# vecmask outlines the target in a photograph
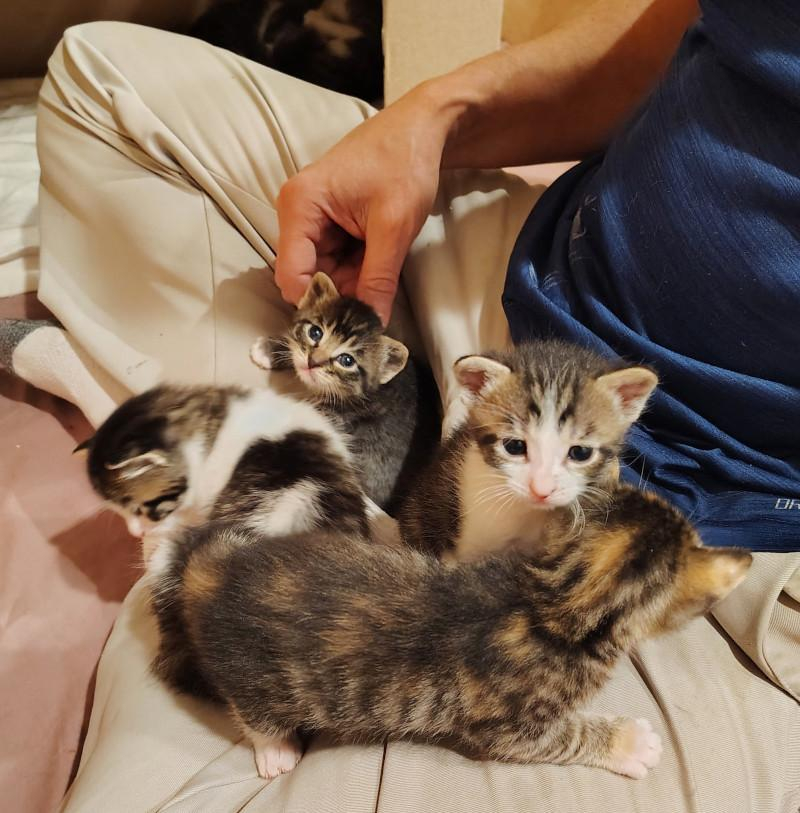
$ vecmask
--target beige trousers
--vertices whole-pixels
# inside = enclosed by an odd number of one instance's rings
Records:
[[[373,112],[360,102],[309,86],[193,40],[130,25],[101,23],[70,29],[52,58],[40,102],[42,273],[40,296],[65,325],[92,382],[82,405],[100,415],[126,396],[162,380],[264,383],[246,353],[255,335],[281,330],[290,313],[270,279],[277,233],[274,202],[282,182]],[[251,754],[221,711],[169,693],[147,672],[157,638],[140,583],[129,595],[101,660],[91,721],[78,775],[64,807],[69,811],[286,811],[301,813],[380,811],[567,811],[670,813],[797,813],[800,803],[800,556],[759,555],[750,579],[711,618],[698,620],[681,633],[646,644],[636,656],[625,660],[595,706],[600,711],[649,717],[665,740],[664,762],[641,783],[585,767],[522,766],[475,762],[443,748],[404,743],[332,747],[318,739],[293,773],[267,785],[257,777]],[[539,191],[501,173],[464,172],[444,177],[437,207],[416,242],[406,265],[394,332],[409,341],[417,328],[446,400],[451,397],[450,364],[462,354],[505,343],[509,337],[499,301],[506,263],[517,233]]]

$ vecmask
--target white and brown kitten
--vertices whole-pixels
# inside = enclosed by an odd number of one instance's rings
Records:
[[[708,610],[745,578],[752,556],[741,549],[704,549],[688,521],[662,500],[626,486],[617,486],[605,506],[576,540],[570,537],[570,517],[552,512],[548,543],[534,556],[517,553],[486,557],[480,562],[447,564],[409,549],[370,545],[338,528],[268,537],[238,525],[216,523],[190,531],[170,542],[170,555],[154,586],[154,605],[163,635],[156,671],[179,689],[192,690],[174,679],[173,650],[192,651],[200,681],[225,704],[254,746],[258,772],[267,779],[292,770],[303,753],[296,733],[324,731],[345,742],[373,742],[404,737],[443,740],[485,758],[531,763],[584,764],[640,779],[660,760],[660,739],[647,721],[588,713],[584,708],[609,678],[619,658],[647,638],[675,628]]]
[[[125,517],[130,533],[141,538],[157,528],[166,533],[214,519],[237,520],[262,533],[287,533],[339,520],[363,533],[364,497],[351,468],[344,438],[330,422],[310,405],[267,390],[230,387],[165,385],[149,390],[124,402],[99,428],[94,436],[79,447],[88,449],[88,472],[93,487],[111,508]],[[340,479],[342,499],[333,499],[326,491],[326,481]]]
[[[314,275],[308,289],[300,302],[291,326],[284,336],[260,338],[251,349],[251,359],[263,369],[292,369],[308,392],[309,400],[340,426],[346,435],[365,492],[380,507],[392,514],[397,511],[417,474],[429,463],[437,447],[440,434],[440,403],[435,383],[429,370],[411,357],[402,343],[385,335],[379,318],[372,308],[354,298],[340,295],[328,276],[321,272]]]
[[[451,559],[472,560],[502,549],[535,550],[554,512],[572,517],[574,535],[584,527],[586,506],[603,501],[618,477],[619,457],[626,431],[640,415],[658,379],[648,367],[615,364],[577,346],[557,341],[540,341],[520,345],[507,352],[461,358],[455,365],[455,374],[462,388],[463,418],[446,439],[433,462],[418,480],[400,515],[401,532],[407,543],[421,550]]]

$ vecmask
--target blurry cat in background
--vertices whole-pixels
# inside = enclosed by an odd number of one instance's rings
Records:
[[[251,350],[251,359],[263,369],[292,369],[309,393],[310,400],[341,427],[346,436],[365,492],[378,505],[392,514],[400,507],[414,479],[431,460],[438,446],[440,435],[440,402],[437,389],[430,370],[410,357],[405,345],[385,335],[379,317],[369,306],[352,297],[341,296],[328,275],[316,273],[298,307],[290,329],[281,338],[264,337],[256,341]]]
[[[456,362],[454,369],[461,388],[463,417],[452,427],[435,460],[417,481],[399,517],[402,535],[409,545],[436,555],[467,561],[510,546],[534,552],[553,520],[563,526],[562,514],[572,516],[574,534],[580,533],[586,521],[585,507],[604,503],[618,478],[619,456],[627,429],[637,420],[658,380],[654,372],[645,367],[614,363],[580,347],[557,341],[538,341],[519,345],[507,352],[468,356]]]
[[[191,35],[287,74],[331,90],[360,98],[376,106],[381,104],[383,93],[382,0],[223,0],[201,16],[189,31]]]

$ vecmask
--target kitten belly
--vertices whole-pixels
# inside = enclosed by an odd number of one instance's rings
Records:
[[[498,486],[498,473],[486,464],[476,447],[470,447],[466,453],[460,481],[460,526],[454,549],[448,559],[460,561],[473,561],[496,552],[513,549],[529,553],[535,553],[551,511],[535,507],[525,498],[507,493],[495,495],[494,491]]]

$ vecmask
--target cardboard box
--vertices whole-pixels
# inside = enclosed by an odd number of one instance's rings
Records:
[[[385,103],[390,103],[419,82],[450,71],[465,63],[496,50],[500,45],[503,14],[503,0],[394,0],[384,0],[384,29],[383,36],[385,71]]]

